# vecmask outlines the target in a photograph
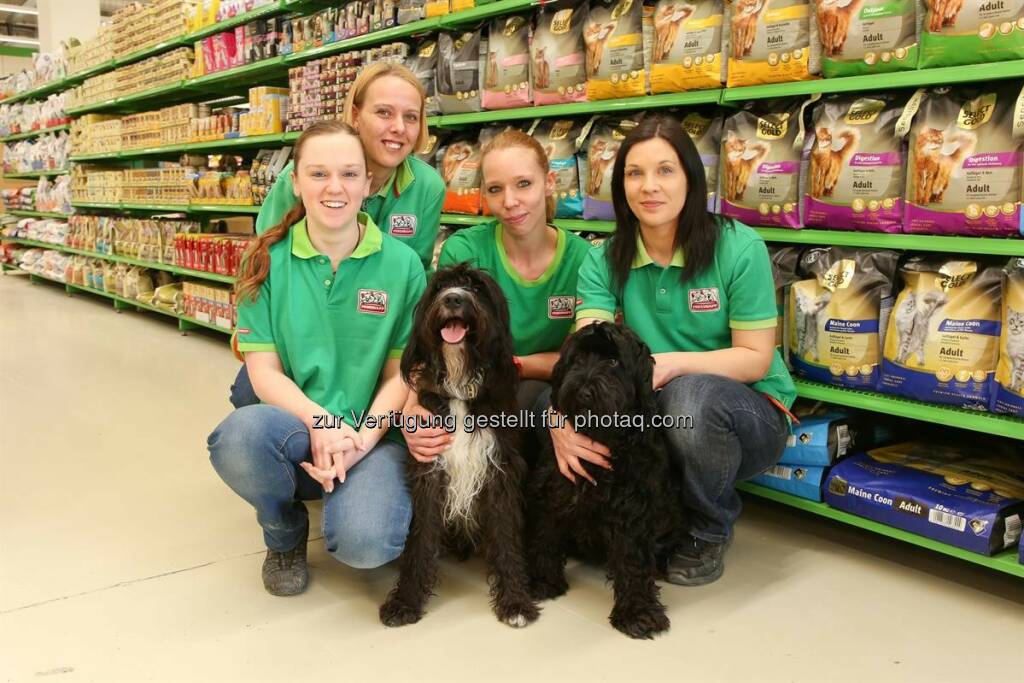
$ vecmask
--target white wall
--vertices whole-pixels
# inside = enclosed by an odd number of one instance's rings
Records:
[[[61,42],[73,37],[83,40],[94,37],[97,33],[100,25],[100,0],[37,0],[40,47],[40,52],[61,52]]]
[[[31,58],[27,57],[13,56],[6,56],[0,55],[0,76],[6,76],[18,72],[31,66]]]

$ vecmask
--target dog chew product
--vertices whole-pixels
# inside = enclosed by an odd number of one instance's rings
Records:
[[[430,39],[419,43],[415,48],[410,59],[406,64],[423,86],[426,93],[425,106],[425,112],[427,116],[439,115],[441,111],[437,96],[436,81],[438,62],[438,44],[436,40]]]
[[[801,258],[801,269],[813,278],[793,283],[790,290],[788,328],[790,359],[795,372],[812,380],[854,388],[874,389],[878,381],[887,318],[892,304],[892,285],[899,256],[896,252],[885,250],[854,250],[834,247],[808,249]]]
[[[492,18],[489,27],[488,47],[484,68],[482,104],[485,109],[500,109],[530,106],[533,101],[530,78],[530,58],[531,26],[528,18],[521,16]]]
[[[798,271],[800,257],[803,251],[803,247],[780,247],[769,245],[768,248],[771,261],[778,321],[776,327],[776,347],[781,350],[783,359],[787,361],[789,357],[786,330],[788,317],[786,303],[788,299],[791,285],[800,279]]]
[[[590,100],[612,99],[645,96],[647,79],[643,40],[643,5],[641,0],[590,0],[588,17],[584,26],[583,36],[586,48],[586,64],[588,83],[588,96]]]
[[[908,99],[897,95],[884,94],[867,97],[838,96],[826,98],[813,109],[808,177],[806,184],[804,225],[840,229],[897,233],[902,231],[904,176],[903,144],[897,133],[897,124]]]
[[[820,71],[820,48],[817,38],[817,24],[810,20],[811,6],[808,0],[725,0],[725,18],[729,28],[728,49],[727,85],[731,87],[760,84],[807,80]]]
[[[991,555],[1013,546],[1019,541],[1024,510],[1024,480],[1019,459],[1010,447],[987,445],[985,449],[956,445],[911,442],[854,454],[832,467],[824,486],[825,502],[832,507],[981,554]]]
[[[798,100],[768,100],[747,104],[745,109],[725,119],[719,164],[721,177],[719,188],[722,214],[738,219],[749,225],[795,227],[802,226],[800,201],[801,155],[804,133],[802,116],[803,104]]]
[[[948,260],[935,256],[915,256],[907,260],[900,270],[904,285],[894,305],[885,342],[880,391],[923,401],[984,410],[989,406],[999,344],[1001,275],[999,268],[972,261]]]
[[[919,57],[918,32],[918,0],[814,0],[816,20],[821,48],[822,70],[827,78],[890,72],[917,68]]]
[[[583,215],[583,194],[580,187],[578,152],[589,128],[589,123],[565,119],[538,119],[529,132],[542,146],[548,159],[550,169],[555,173],[556,183],[556,218],[575,218]]]
[[[921,30],[921,67],[931,67],[994,62],[1024,58],[1024,0],[925,0]]]
[[[477,134],[473,133],[457,134],[448,144],[441,157],[440,172],[447,188],[442,211],[449,213],[458,213],[476,215],[481,213],[481,145]]]
[[[650,84],[652,94],[671,93],[694,89],[720,88],[726,79],[726,63],[723,58],[722,37],[724,14],[723,0],[658,0],[654,7],[653,25],[654,37],[650,54]]]
[[[445,114],[476,112],[481,110],[480,87],[481,55],[486,53],[486,42],[481,39],[481,31],[477,29],[459,33],[440,32],[437,39],[438,53],[436,88],[441,111]]]
[[[616,155],[626,135],[638,125],[642,114],[624,118],[598,117],[591,121],[591,130],[580,158],[580,179],[584,186],[584,198],[583,215],[584,219],[615,220],[611,191],[611,178]]]
[[[993,389],[991,411],[1024,417],[1024,258],[1014,258],[1003,269],[1002,278],[1001,330],[999,344],[999,357]]]
[[[723,118],[719,115],[713,114],[707,115],[696,112],[690,112],[680,118],[680,123],[696,146],[705,169],[708,201],[707,206],[709,211],[717,213],[719,209],[718,182],[719,164],[723,123]]]
[[[586,47],[583,37],[584,28],[588,14],[587,0],[563,0],[541,5],[536,14],[536,27],[531,48],[532,67],[531,72],[535,103],[539,105],[579,102],[587,100],[587,82]]]
[[[1024,100],[1018,83],[983,90],[939,88],[915,95],[908,107],[914,118],[910,136],[904,231],[911,233],[959,234],[974,236],[1016,236],[1022,233],[1021,196],[1021,138],[1024,133]]]

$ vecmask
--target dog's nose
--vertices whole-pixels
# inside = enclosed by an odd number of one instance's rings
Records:
[[[463,303],[463,299],[461,295],[457,293],[449,293],[444,296],[443,301],[444,305],[450,308],[459,308]]]

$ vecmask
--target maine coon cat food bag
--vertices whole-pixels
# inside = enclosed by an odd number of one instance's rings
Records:
[[[991,408],[992,412],[1007,413],[1024,418],[1024,258],[1012,258],[1002,271],[1002,292],[1001,329],[999,343],[999,358],[995,378]]]
[[[804,220],[805,225],[839,229],[898,233],[902,231],[904,178],[903,142],[897,134],[897,124],[908,99],[897,94],[873,94],[869,97],[833,96],[821,101],[813,110]]]
[[[421,83],[426,91],[425,112],[428,117],[440,114],[441,110],[438,102],[436,84],[436,75],[438,63],[438,45],[436,40],[430,39],[422,42],[417,45],[407,65]]]
[[[723,116],[710,113],[690,112],[680,118],[680,123],[696,146],[702,162],[705,168],[708,201],[707,206],[709,211],[717,213],[719,209],[718,185],[719,165],[722,132],[724,121]]]
[[[917,68],[919,57],[918,32],[918,0],[814,0],[816,19],[821,47],[822,71],[827,78],[890,72]]]
[[[899,256],[897,252],[886,250],[855,250],[836,247],[808,249],[801,258],[801,270],[812,278],[793,283],[790,288],[788,326],[790,360],[796,374],[821,382],[862,389],[874,390],[879,378],[886,323],[892,304],[893,283]]]
[[[974,261],[952,260],[939,256],[913,256],[899,269],[905,286],[895,302],[886,337],[880,391],[923,401],[986,410],[990,402],[999,344],[1001,277],[1000,269]]]
[[[477,132],[459,134],[450,140],[441,157],[439,170],[447,188],[442,210],[447,213],[459,213],[476,215],[481,213],[481,146]]]
[[[638,125],[643,114],[638,114],[630,117],[596,117],[591,122],[590,133],[580,155],[580,179],[584,186],[584,200],[583,215],[584,219],[615,220],[611,190],[611,177],[616,155],[626,135]]]
[[[588,14],[587,0],[564,0],[541,5],[536,14],[536,27],[531,48],[532,68],[532,79],[535,104],[540,105],[578,102],[587,100],[587,82],[586,47],[583,37],[584,28]]]
[[[811,20],[811,4],[808,0],[725,0],[725,20],[729,30],[728,47],[727,86],[732,87],[759,84],[807,80],[820,71],[820,47],[817,37],[817,23]]]
[[[586,48],[586,62],[588,85],[588,97],[592,100],[626,98],[646,95],[647,73],[645,67],[643,36],[643,0],[590,0],[589,15],[584,25],[583,36]]]
[[[1017,82],[992,88],[940,88],[915,94],[908,106],[908,113],[914,117],[910,135],[904,232],[982,236],[1015,236],[1021,234],[1021,142],[1024,137],[1024,101],[1021,97],[1021,84]]]
[[[529,18],[521,16],[508,16],[493,18],[489,24],[488,47],[484,69],[482,104],[485,109],[499,109],[524,107],[533,104],[530,77],[530,53],[531,27]]]
[[[556,218],[577,218],[583,214],[583,193],[581,193],[578,160],[578,152],[588,129],[587,123],[570,119],[538,119],[529,132],[542,146],[548,159],[550,169],[555,173],[556,183]]]
[[[436,88],[441,111],[445,114],[476,112],[481,110],[480,85],[481,56],[486,53],[486,41],[481,39],[481,30],[477,29],[459,33],[440,32],[437,37],[438,53]]]
[[[694,89],[721,88],[726,79],[726,62],[723,58],[722,40],[724,13],[723,0],[658,0],[654,7],[653,25],[654,33],[649,59],[650,67],[650,84],[652,94],[670,93]]]
[[[1024,58],[1024,0],[925,0],[921,30],[921,67],[930,67],[993,62]]]

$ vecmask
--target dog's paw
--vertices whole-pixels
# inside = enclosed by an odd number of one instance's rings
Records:
[[[379,614],[381,623],[389,627],[397,627],[412,624],[418,622],[423,616],[422,610],[417,609],[397,600],[388,600],[380,609]]]
[[[612,626],[629,637],[637,639],[649,639],[669,629],[670,622],[662,605],[653,605],[646,607],[626,608],[619,606],[614,607],[609,619]]]
[[[527,601],[522,603],[512,603],[495,607],[495,613],[499,621],[514,628],[522,628],[537,620],[541,611],[533,602]]]
[[[537,601],[542,601],[557,598],[565,594],[568,590],[568,584],[563,576],[553,580],[549,580],[535,579],[531,581],[529,589],[531,597]]]

